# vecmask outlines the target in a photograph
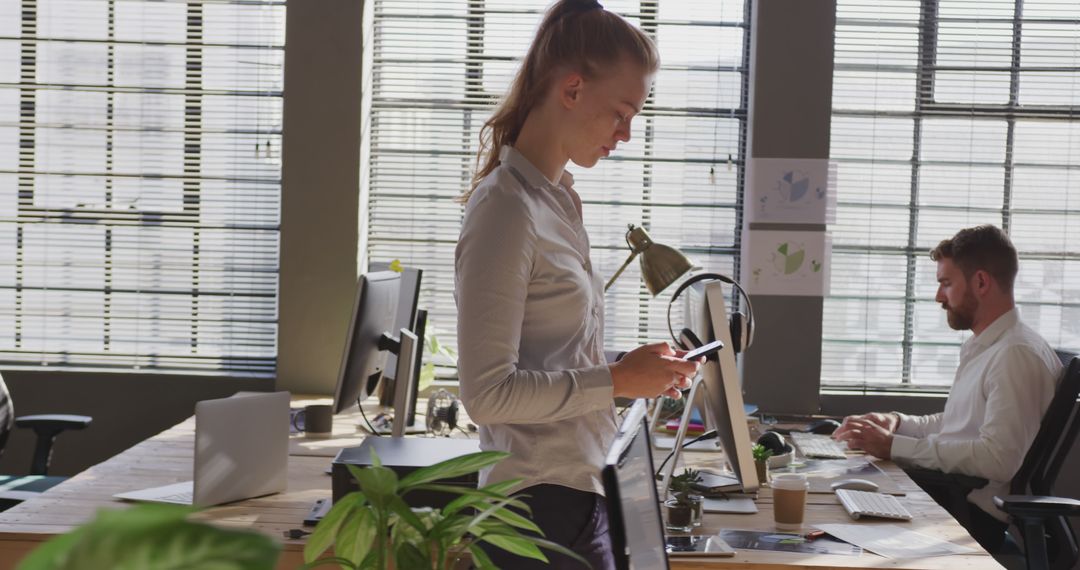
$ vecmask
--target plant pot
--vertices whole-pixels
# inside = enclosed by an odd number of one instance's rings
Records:
[[[681,503],[676,499],[670,499],[664,502],[665,522],[666,528],[671,531],[684,532],[688,532],[692,530],[693,526],[693,505]]]
[[[758,478],[760,484],[765,485],[768,481],[768,465],[767,461],[755,461],[755,465]]]

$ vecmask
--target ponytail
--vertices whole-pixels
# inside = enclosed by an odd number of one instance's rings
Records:
[[[602,69],[616,66],[621,58],[627,57],[652,72],[659,67],[659,57],[654,43],[645,33],[615,13],[606,10],[595,0],[559,0],[549,8],[523,61],[505,96],[479,132],[480,146],[476,161],[476,168],[469,190],[457,199],[465,204],[480,182],[500,165],[499,153],[502,146],[515,144],[528,115],[541,102],[557,72],[570,68],[588,79],[596,78]]]

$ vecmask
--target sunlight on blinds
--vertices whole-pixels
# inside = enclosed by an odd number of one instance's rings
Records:
[[[272,375],[275,369],[282,74],[285,0],[232,1],[56,0],[10,0],[0,3],[0,331],[0,363],[75,368]]]
[[[375,0],[367,50],[372,63],[367,95],[371,113],[367,127],[368,253],[370,261],[400,260],[425,270],[421,305],[430,309],[433,322],[441,337],[453,344],[456,316],[453,293],[453,254],[463,210],[453,199],[467,189],[473,170],[480,128],[511,80],[548,2]],[[655,37],[663,62],[644,112],[633,122],[632,140],[592,170],[569,166],[584,203],[585,222],[591,237],[593,264],[606,281],[628,255],[624,237],[628,222],[645,226],[656,241],[680,248],[703,267],[731,275],[737,264],[737,226],[745,132],[748,31],[748,6],[741,0],[677,1],[603,2],[605,8],[623,15]],[[614,348],[667,339],[663,298],[653,300],[643,286],[636,262],[606,295],[607,345]]]
[[[822,385],[944,389],[951,384],[958,360],[958,346],[969,334],[949,330],[941,307],[934,301],[936,264],[928,258],[929,249],[962,228],[986,222],[1007,229],[1022,258],[1015,293],[1024,320],[1057,348],[1080,349],[1080,155],[1080,5],[1067,0],[924,0],[839,0],[837,19],[831,154],[838,167],[838,222],[834,228],[832,294],[825,300]]]

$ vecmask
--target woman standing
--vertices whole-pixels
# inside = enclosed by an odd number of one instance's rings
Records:
[[[462,398],[471,418],[479,424],[482,448],[508,452],[512,455],[481,476],[483,484],[519,478],[534,520],[547,538],[580,553],[597,570],[613,567],[601,475],[604,456],[617,431],[613,397],[678,396],[700,364],[681,360],[665,342],[640,346],[612,365],[604,358],[603,282],[592,266],[580,198],[565,167],[569,161],[587,169],[630,139],[631,123],[644,104],[659,63],[655,46],[643,32],[592,0],[559,0],[548,10],[508,94],[482,131],[482,144],[472,190],[465,195],[466,213],[456,253],[455,293],[458,311],[459,367]],[[497,566],[516,569],[532,568],[534,562],[514,557],[499,548],[487,548]],[[566,557],[551,555],[552,566],[536,562],[538,568],[579,567]]]

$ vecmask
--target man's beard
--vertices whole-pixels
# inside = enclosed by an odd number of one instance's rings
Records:
[[[974,295],[968,290],[961,302],[960,306],[952,307],[946,303],[942,303],[942,307],[947,311],[947,320],[950,327],[955,330],[969,330],[973,327],[975,313],[978,303]]]

